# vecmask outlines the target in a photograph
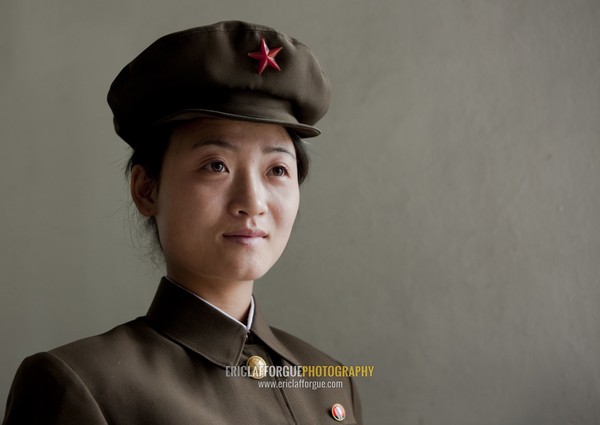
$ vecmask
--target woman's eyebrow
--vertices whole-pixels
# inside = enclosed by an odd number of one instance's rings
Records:
[[[279,153],[277,152],[289,154],[292,158],[296,159],[295,155],[292,152],[285,148],[280,146],[268,146],[263,149],[263,153]]]
[[[235,146],[235,145],[228,142],[216,139],[208,139],[210,140],[205,140],[196,142],[192,147],[192,149],[194,149],[206,146],[210,146],[210,145],[224,148],[225,149],[235,151],[239,149]]]
[[[215,146],[223,148],[229,150],[234,151],[238,151],[239,149],[236,145],[222,140],[216,139],[205,140],[196,142],[192,147],[192,149],[200,148],[206,146]],[[266,154],[269,153],[284,153],[289,155],[296,160],[296,156],[289,150],[284,147],[275,145],[276,146],[268,146],[262,149],[262,152]]]

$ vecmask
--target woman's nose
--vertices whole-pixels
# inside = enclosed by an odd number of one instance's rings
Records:
[[[235,215],[250,216],[255,216],[265,214],[268,210],[265,188],[259,176],[248,174],[239,176],[234,180],[232,193],[230,203],[230,212]]]

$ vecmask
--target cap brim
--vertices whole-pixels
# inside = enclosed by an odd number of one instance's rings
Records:
[[[318,128],[304,124],[268,118],[241,115],[206,109],[192,109],[188,110],[182,111],[170,115],[161,119],[154,123],[155,126],[172,122],[190,120],[203,117],[215,117],[243,121],[280,125],[280,126],[291,129],[299,136],[303,138],[310,138],[318,136],[322,133]]]

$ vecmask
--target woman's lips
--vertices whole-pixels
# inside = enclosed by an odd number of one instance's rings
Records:
[[[256,245],[260,243],[268,236],[267,232],[260,229],[239,229],[226,233],[223,235],[226,240],[237,243],[243,245],[252,246]]]

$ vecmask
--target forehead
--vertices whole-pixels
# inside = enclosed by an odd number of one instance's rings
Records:
[[[220,141],[240,146],[240,148],[250,148],[254,146],[275,145],[291,145],[292,141],[290,136],[286,130],[281,126],[273,124],[268,124],[217,118],[201,118],[192,121],[188,121],[176,127],[171,136],[171,143],[174,147],[189,148],[196,147],[207,141]]]

